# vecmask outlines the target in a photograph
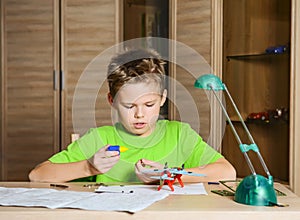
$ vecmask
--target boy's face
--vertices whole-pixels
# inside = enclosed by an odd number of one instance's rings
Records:
[[[117,113],[119,122],[124,126],[127,131],[133,134],[141,136],[146,136],[150,135],[155,128],[156,121],[157,121],[159,116],[160,108],[164,103],[166,99],[166,90],[162,96],[160,93],[160,87],[155,83],[145,83],[141,82],[134,84],[127,84],[122,87],[119,91],[117,95],[113,100],[109,97],[110,102]]]

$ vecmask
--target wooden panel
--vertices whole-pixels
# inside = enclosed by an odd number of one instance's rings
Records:
[[[291,97],[290,126],[290,186],[293,191],[300,197],[300,177],[299,173],[300,165],[300,138],[299,134],[300,126],[300,114],[299,116],[300,108],[300,100],[299,96],[300,92],[300,63],[297,61],[300,56],[300,31],[299,27],[300,23],[300,6],[299,1],[295,0],[291,0],[292,4],[291,38]]]
[[[3,100],[1,108],[3,116],[2,145],[2,157],[1,166],[3,171],[1,180],[27,180],[28,172],[36,165],[46,159],[54,153],[57,142],[57,115],[55,111],[57,98],[57,94],[53,89],[53,71],[56,67],[54,44],[55,40],[54,35],[54,5],[53,1],[26,0],[14,1],[7,0],[2,2],[3,21],[3,44],[1,47],[3,63],[3,72],[1,72],[1,78],[5,82],[2,96]]]
[[[106,0],[99,1],[93,0],[89,0],[84,2],[77,0],[66,0],[62,2],[62,34],[63,40],[62,63],[62,67],[65,77],[65,82],[62,100],[63,109],[62,122],[62,149],[70,142],[70,135],[74,133],[73,126],[73,120],[76,120],[81,136],[91,126],[88,118],[95,117],[95,123],[98,126],[111,124],[110,107],[106,99],[107,89],[106,81],[101,85],[106,74],[106,65],[103,65],[103,68],[94,70],[93,78],[90,78],[90,84],[84,85],[86,88],[80,95],[80,103],[82,102],[80,109],[82,113],[79,118],[72,118],[72,112],[73,96],[78,82],[88,64],[97,56],[115,44],[116,35],[115,20],[116,1]],[[95,96],[98,98],[91,105],[90,100]],[[95,95],[95,89],[100,91]]]
[[[280,108],[290,108],[290,102],[289,98],[290,90],[290,58],[289,53],[277,55],[267,56],[239,57],[227,59],[225,56],[255,54],[263,54],[267,48],[272,46],[289,45],[290,39],[291,6],[289,1],[271,0],[262,1],[258,0],[246,1],[224,0],[224,67],[223,80],[225,83],[244,119],[251,113],[266,112]],[[254,139],[259,146],[270,170],[272,175],[277,179],[289,182],[289,123],[278,120],[277,122],[265,123],[249,124]],[[225,156],[236,166],[238,175],[243,176],[250,173],[243,162],[244,158],[237,154],[236,142],[229,129],[225,135],[223,143],[223,151]],[[238,119],[233,109],[232,105],[228,104],[227,109],[232,119]],[[241,126],[237,124],[238,132],[242,133],[244,143],[250,143],[241,130]],[[254,160],[256,165],[259,160]],[[262,169],[258,170],[263,173]]]
[[[177,1],[176,22],[176,40],[184,44],[194,50],[205,59],[207,63],[206,66],[210,65],[211,47],[210,41],[211,39],[211,0],[181,0]],[[200,135],[206,140],[208,140],[210,133],[210,107],[206,93],[200,90],[195,89],[193,85],[196,78],[190,72],[185,69],[177,67],[176,70],[176,79],[188,92],[192,96],[193,102],[197,105],[200,121]],[[184,63],[195,71],[195,66],[199,66],[199,60],[194,57],[188,56],[178,58]],[[182,95],[184,91],[178,87],[176,89],[176,101],[182,103],[186,102],[185,106],[190,106],[189,100],[183,100]],[[193,128],[197,128],[199,125],[193,116],[184,115],[191,124]],[[199,69],[198,77],[200,74],[211,73],[209,72],[203,72]],[[176,115],[176,119],[182,118],[178,112]],[[207,69],[206,67],[202,69]]]

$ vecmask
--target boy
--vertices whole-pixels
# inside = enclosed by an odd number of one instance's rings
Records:
[[[108,68],[108,74],[107,78],[109,86],[108,100],[112,108],[114,116],[117,120],[113,126],[105,126],[92,129],[78,140],[70,144],[67,149],[56,154],[32,170],[29,175],[30,181],[55,182],[63,182],[75,180],[84,181],[109,182],[137,182],[150,183],[156,181],[150,177],[154,174],[144,170],[163,169],[165,162],[171,167],[180,167],[183,163],[187,171],[205,174],[205,177],[183,176],[181,180],[189,182],[199,182],[214,181],[237,178],[235,170],[225,158],[205,143],[199,135],[187,124],[175,121],[158,120],[160,108],[166,102],[167,92],[164,85],[165,78],[164,71],[164,62],[160,57],[158,53],[152,50],[140,50],[126,51],[113,58]],[[111,151],[107,150],[110,145],[121,145],[129,149],[125,152]]]

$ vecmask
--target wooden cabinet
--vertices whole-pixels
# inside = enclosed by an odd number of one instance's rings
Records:
[[[0,98],[1,104],[0,131],[1,139],[0,180],[27,180],[28,172],[36,165],[67,146],[71,141],[71,134],[75,133],[84,134],[89,127],[111,124],[111,116],[110,107],[106,99],[107,91],[107,85],[103,78],[106,74],[106,65],[93,69],[94,75],[82,84],[80,80],[84,77],[92,62],[96,58],[110,59],[105,52],[120,41],[131,39],[132,35],[124,35],[125,22],[123,18],[123,9],[133,3],[139,10],[143,1],[121,0],[117,1],[105,0],[88,0],[83,2],[78,0],[54,0],[48,1],[26,0],[15,1],[9,0],[2,0],[1,5],[1,85]],[[164,31],[164,35],[153,35],[155,30],[145,24],[145,28],[138,37],[151,36],[167,37],[185,44],[210,62],[211,0],[188,0],[172,1],[163,1],[165,8],[169,7],[168,16],[168,29],[155,29],[159,32]],[[195,78],[184,68],[177,66],[170,70],[171,75],[190,93],[199,109],[202,136],[207,140],[210,131],[209,124],[209,105],[205,94],[193,88]],[[170,88],[174,103],[173,110],[168,105],[164,112],[171,119],[182,119],[174,110],[178,101],[184,102],[177,87]],[[146,1],[152,4],[151,12],[156,11],[153,1]],[[76,92],[81,88],[85,90],[77,97]],[[197,65],[197,61],[191,60],[190,67]],[[153,21],[154,17],[149,16],[147,21]],[[76,105],[78,111],[74,112],[74,101]],[[190,121],[196,121],[190,117]]]
[[[244,1],[224,0],[223,4],[224,8],[224,45],[223,50],[224,54],[224,64],[223,81],[227,86],[260,150],[273,177],[277,180],[289,182],[289,122],[288,113],[290,110],[290,62],[291,22],[291,1],[269,0],[259,1],[261,0]],[[238,176],[242,177],[250,174],[249,168],[246,164],[229,127],[227,126],[223,142],[223,153],[233,164],[237,168]],[[235,121],[237,117],[234,112],[232,107],[228,104],[227,109],[236,127],[242,138],[242,142],[249,143],[246,134],[242,131],[242,127],[240,123]],[[249,152],[258,173],[265,174],[255,154]],[[278,47],[283,45],[287,48],[283,53],[265,51],[271,47]],[[276,117],[276,109],[287,109],[283,116]],[[250,113],[254,113],[259,119],[249,119]],[[260,116],[266,114],[270,119]]]
[[[4,0],[1,4],[1,116],[1,155],[0,162],[1,166],[0,175],[0,180],[27,180],[28,172],[35,166],[60,150],[71,141],[70,136],[74,133],[72,125],[72,111],[73,95],[79,79],[90,61],[106,49],[115,44],[116,40],[115,22],[116,18],[116,1],[104,0],[100,1],[90,0],[84,2],[77,0],[49,1],[27,0],[14,1]],[[107,88],[100,87],[95,95],[97,100],[95,115],[100,124],[109,123],[110,113],[106,98]],[[85,106],[84,102],[81,110],[83,117],[78,120],[86,121],[84,116],[90,113],[91,106]],[[105,68],[97,71],[107,72]],[[83,98],[90,95],[84,93]]]

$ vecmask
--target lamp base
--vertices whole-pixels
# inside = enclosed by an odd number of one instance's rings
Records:
[[[236,202],[248,205],[259,206],[273,206],[277,203],[277,199],[275,191],[273,185],[273,180],[271,176],[269,180],[263,176],[259,175],[251,175],[246,177],[241,181],[236,190],[234,199]]]

